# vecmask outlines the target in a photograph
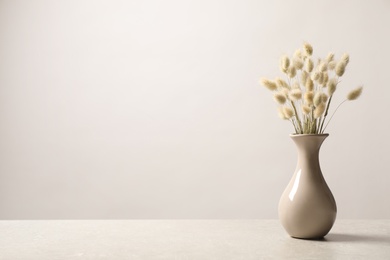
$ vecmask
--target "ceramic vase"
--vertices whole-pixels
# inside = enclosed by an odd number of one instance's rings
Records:
[[[329,232],[333,225],[336,218],[337,210],[335,200],[322,174],[319,161],[319,153],[321,145],[329,134],[300,134],[294,135],[290,135],[296,146],[298,154],[298,159],[296,168],[292,178],[281,196],[279,204],[279,218],[284,228],[291,237],[306,239],[318,239],[323,237]]]

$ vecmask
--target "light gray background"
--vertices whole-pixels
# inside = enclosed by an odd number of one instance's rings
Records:
[[[157,1],[0,1],[0,219],[101,218],[276,218],[278,201],[295,168],[296,150],[288,135],[294,130],[289,123],[278,118],[275,105],[269,92],[257,83],[260,76],[279,77],[278,60],[282,54],[291,54],[306,41],[313,43],[315,56],[324,56],[331,50],[339,56],[346,51],[351,54],[351,62],[333,104],[339,103],[349,90],[360,84],[365,84],[363,96],[358,101],[345,104],[338,112],[328,128],[330,134],[321,151],[321,164],[325,177],[337,200],[340,218],[390,218],[389,195],[390,178],[389,151],[390,56],[389,51],[390,1],[381,0],[371,1],[261,1],[257,0]]]

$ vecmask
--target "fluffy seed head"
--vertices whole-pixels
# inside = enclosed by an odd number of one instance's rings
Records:
[[[304,71],[302,71],[301,76],[301,81],[303,85],[305,85],[308,77],[309,76],[308,72]]]
[[[330,70],[334,70],[336,66],[336,62],[334,61],[330,61],[328,64],[328,69]]]
[[[282,72],[287,73],[288,69],[290,65],[290,59],[286,56],[282,56],[281,61],[281,68]]]
[[[302,97],[302,93],[300,89],[292,89],[289,95],[290,99],[294,101],[300,100]]]
[[[307,71],[307,72],[311,72],[313,70],[314,66],[314,65],[313,61],[309,58],[307,60],[306,58],[305,67]]]
[[[345,52],[341,58],[341,60],[347,64],[349,63],[349,54],[346,53]]]
[[[330,52],[331,53],[328,53],[326,60],[328,62],[329,62],[333,61],[334,57],[334,53]]]
[[[303,61],[299,58],[294,58],[293,61],[293,65],[296,70],[299,70],[303,68]]]
[[[314,72],[311,76],[311,79],[315,81],[319,79],[320,75],[320,72],[316,72],[318,71]]]
[[[309,106],[305,105],[303,105],[302,108],[302,112],[307,115],[308,114],[311,112],[311,108]]]
[[[356,100],[361,95],[363,88],[362,86],[359,87],[353,90],[347,95],[347,99],[350,100]]]
[[[286,102],[286,98],[284,94],[278,92],[274,94],[274,100],[280,104],[282,105]]]
[[[312,91],[314,87],[314,83],[313,82],[309,77],[306,81],[306,82],[305,86],[307,91]]]
[[[313,104],[314,93],[311,90],[310,92],[306,92],[304,96],[304,98],[306,105],[310,105],[309,106]]]
[[[321,62],[318,68],[320,72],[324,72],[327,71],[327,63],[323,62]]]
[[[323,85],[323,79],[324,81],[323,73],[319,73],[318,83],[321,85]]]
[[[322,100],[325,104],[328,100],[328,95],[326,93],[322,93]]]
[[[289,92],[289,89],[285,88],[283,88],[280,90],[280,94],[281,93],[287,98],[289,94],[290,90]]]
[[[280,78],[276,78],[275,81],[276,85],[280,88],[289,88],[289,87],[286,81]]]
[[[344,75],[342,74],[344,74],[347,63],[346,63],[342,60],[338,62],[335,68],[335,71],[336,75],[340,77]]]
[[[320,92],[318,92],[314,95],[313,102],[316,107],[322,103],[322,93]]]
[[[296,75],[296,70],[294,66],[291,66],[288,70],[288,75],[290,78],[294,78]]]
[[[310,44],[306,42],[303,47],[304,51],[307,56],[311,56],[313,52],[313,48]]]
[[[326,87],[327,82],[328,84],[329,77],[327,72],[323,72],[322,75],[323,80],[322,85],[324,87]]]
[[[284,115],[287,119],[290,119],[294,114],[293,110],[291,108],[287,107],[283,107],[283,111]]]
[[[276,90],[277,88],[277,87],[276,83],[270,80],[265,78],[261,78],[260,81],[261,85],[265,86],[267,88],[272,91]]]
[[[294,53],[293,57],[296,58],[301,59],[302,57],[302,53],[300,49],[297,49]]]
[[[335,78],[333,78],[329,80],[328,83],[328,92],[329,96],[332,96],[333,94],[336,90],[337,82]]]
[[[279,108],[278,106],[278,116],[282,119],[286,120],[287,119],[284,113],[283,108],[281,105]]]
[[[325,110],[325,103],[321,103],[315,108],[314,113],[314,117],[317,118],[321,117]]]

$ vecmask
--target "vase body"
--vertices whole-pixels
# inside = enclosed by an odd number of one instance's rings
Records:
[[[293,176],[280,199],[279,206],[279,218],[283,226],[289,235],[296,238],[311,239],[322,238],[329,232],[333,225],[336,218],[337,210],[336,204],[333,196],[321,172],[319,160],[319,152],[322,143],[329,134],[303,134],[301,135],[290,135],[297,147],[298,157],[297,166]]]

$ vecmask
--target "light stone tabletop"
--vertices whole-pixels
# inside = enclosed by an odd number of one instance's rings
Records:
[[[156,259],[240,259],[244,260],[253,259],[366,259],[390,259],[390,220],[337,220],[331,232],[322,240],[305,240],[289,238],[277,220],[17,220],[11,221],[1,220],[0,225],[0,259],[8,260],[31,259],[43,260],[70,259],[111,259],[115,260],[128,259],[134,260],[141,259],[151,260]]]

